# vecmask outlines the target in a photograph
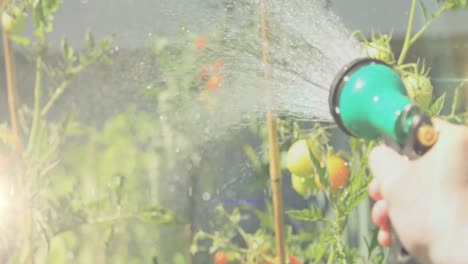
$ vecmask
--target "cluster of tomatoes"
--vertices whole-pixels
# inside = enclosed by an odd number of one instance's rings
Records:
[[[328,177],[330,191],[333,193],[347,186],[349,179],[350,171],[347,163],[340,157],[336,155],[329,155],[325,158],[321,160],[316,157],[310,149],[306,140],[298,140],[289,148],[287,155],[287,166],[291,174],[292,186],[295,191],[304,197],[310,197],[314,192],[315,188],[322,190],[326,190],[320,180],[319,172],[323,170]],[[312,158],[316,158],[320,161],[320,169],[315,167]]]
[[[213,91],[218,90],[222,85],[224,77],[223,72],[224,65],[224,61],[220,60],[216,60],[210,64],[206,64],[202,65],[199,73],[198,74],[199,79],[204,83],[203,88],[199,94],[199,98],[202,103],[207,106],[213,106],[217,104],[213,95]],[[198,52],[203,52],[206,48],[208,41],[205,36],[198,36],[195,41],[195,47]]]
[[[225,252],[221,251],[217,251],[214,256],[214,264],[228,264],[229,262],[229,258],[227,254]],[[301,264],[300,260],[294,256],[292,255],[288,256],[289,264]],[[267,262],[264,264],[274,264],[271,262]]]

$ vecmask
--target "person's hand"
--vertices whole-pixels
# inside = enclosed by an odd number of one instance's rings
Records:
[[[408,251],[421,260],[430,261],[439,260],[444,262],[449,251],[454,250],[461,244],[457,241],[468,244],[468,236],[456,237],[463,225],[468,225],[468,127],[458,126],[438,120],[434,120],[435,126],[439,133],[439,138],[436,144],[423,156],[415,160],[409,160],[385,146],[378,146],[371,153],[369,160],[371,170],[374,178],[369,187],[370,195],[376,202],[372,210],[372,220],[379,228],[378,241],[383,246],[390,246],[391,242],[390,227],[390,222],[402,244]],[[451,255],[460,254],[452,251]],[[464,251],[468,251],[467,247]]]

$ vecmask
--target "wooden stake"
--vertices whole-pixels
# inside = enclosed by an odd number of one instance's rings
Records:
[[[277,255],[276,264],[285,264],[286,255],[284,241],[283,207],[282,200],[282,189],[280,161],[278,137],[277,124],[274,114],[271,108],[267,110],[267,120],[269,140],[270,178],[272,189],[272,196],[274,213],[276,246],[277,250]],[[269,80],[271,77],[271,71],[269,63],[269,58],[268,54],[269,44],[266,13],[266,0],[261,0],[261,30],[263,42],[263,50],[264,76],[265,80]]]
[[[0,25],[2,29],[2,35],[4,52],[5,62],[5,71],[7,86],[9,110],[13,141],[16,153],[19,157],[22,153],[23,147],[19,128],[18,107],[17,87],[14,54],[10,40],[7,32],[3,29],[3,25]],[[29,242],[31,230],[31,223],[29,205],[25,188],[22,171],[17,176],[16,186],[21,200],[22,213],[23,235],[24,242],[27,246],[29,251]],[[32,255],[29,255],[27,259],[27,263],[33,263]],[[3,7],[3,1],[0,0],[0,7]]]

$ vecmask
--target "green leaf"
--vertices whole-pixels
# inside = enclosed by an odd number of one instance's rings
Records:
[[[95,42],[94,37],[91,31],[88,30],[86,33],[86,45],[89,50],[91,50],[95,48]]]
[[[30,40],[27,38],[16,35],[11,35],[10,34],[9,39],[20,45],[27,46],[31,45],[30,44]]]
[[[426,21],[428,19],[427,8],[423,0],[419,0],[420,5],[422,10],[423,15]]]
[[[75,52],[66,39],[62,39],[61,43],[62,53],[64,57],[67,62],[75,62],[76,60]]]
[[[438,2],[444,2],[446,6],[447,6],[451,9],[456,10],[461,9],[468,8],[468,0],[438,0]]]
[[[462,84],[455,89],[454,95],[451,108],[451,115],[453,115],[458,111],[459,111],[462,106],[463,106],[464,98],[463,98],[464,96],[461,90],[462,90],[461,87],[463,87],[464,83],[464,81]]]
[[[432,116],[436,116],[440,115],[441,112],[443,108],[445,100],[446,94],[445,92],[444,94],[437,99],[432,105],[429,110],[430,115]]]
[[[161,207],[155,206],[148,206],[139,212],[137,216],[141,221],[152,224],[178,224],[182,222],[180,218],[173,212],[168,210],[162,209]]]
[[[324,218],[320,209],[313,205],[311,205],[310,209],[298,210],[291,210],[287,212],[287,214],[294,218],[298,219],[298,220],[310,222],[322,221],[325,219]]]

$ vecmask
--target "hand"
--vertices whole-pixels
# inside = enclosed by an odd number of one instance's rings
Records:
[[[369,158],[371,170],[375,178],[369,186],[370,195],[376,202],[372,210],[372,218],[375,224],[380,228],[378,236],[379,243],[383,246],[390,246],[391,242],[390,229],[390,221],[402,244],[408,251],[421,260],[430,261],[441,261],[447,263],[443,256],[456,249],[458,245],[452,245],[458,241],[468,244],[468,239],[458,237],[462,226],[468,224],[468,127],[454,125],[438,120],[434,120],[435,126],[439,133],[438,142],[423,156],[415,160],[409,160],[384,146],[375,147]],[[451,252],[452,257],[464,252]],[[468,259],[465,259],[463,263],[468,263]]]

